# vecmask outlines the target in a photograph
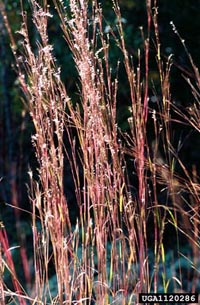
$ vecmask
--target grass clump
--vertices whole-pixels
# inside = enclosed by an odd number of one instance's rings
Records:
[[[96,0],[91,4],[87,1],[71,0],[66,8],[63,2],[54,0],[54,4],[61,21],[61,27],[67,44],[71,50],[78,75],[80,101],[75,105],[68,94],[62,81],[48,36],[48,18],[52,18],[46,0],[40,5],[36,0],[31,0],[32,20],[37,35],[34,47],[30,41],[26,13],[22,11],[23,21],[20,33],[23,41],[20,62],[12,39],[19,79],[35,130],[32,140],[38,164],[37,174],[39,179],[34,180],[32,171],[29,172],[30,180],[29,192],[32,209],[32,222],[34,273],[34,280],[29,294],[21,289],[15,273],[4,229],[1,232],[1,241],[5,256],[1,260],[2,271],[6,267],[10,272],[15,293],[8,289],[2,282],[0,286],[4,303],[8,297],[21,304],[112,304],[137,304],[138,293],[184,290],[181,274],[181,263],[174,273],[172,269],[169,277],[168,266],[174,258],[169,259],[165,247],[165,236],[166,228],[170,223],[178,237],[181,231],[191,246],[193,265],[196,269],[191,290],[196,292],[199,275],[197,264],[199,249],[198,231],[199,223],[199,182],[195,170],[190,173],[179,157],[179,147],[174,145],[172,128],[173,120],[172,113],[178,113],[184,122],[199,132],[199,85],[200,79],[198,70],[188,53],[195,76],[195,83],[187,78],[195,99],[193,106],[185,114],[172,102],[170,88],[170,73],[173,62],[171,54],[165,61],[162,57],[157,18],[157,2],[152,6],[151,1],[146,1],[147,15],[147,28],[145,32],[141,29],[144,45],[143,50],[138,50],[136,65],[128,53],[124,37],[120,9],[118,3],[113,0],[113,9],[117,18],[115,31],[110,27],[109,35],[105,32],[101,5]],[[117,120],[118,104],[118,75],[113,73],[110,63],[110,38],[114,39],[123,56],[123,62],[114,67],[120,74],[120,66],[124,65],[127,79],[130,104],[129,128],[127,132],[120,130]],[[72,225],[64,188],[65,162],[70,165],[73,178],[79,214],[76,225]],[[155,92],[156,108],[151,108],[149,102],[149,93],[152,89],[150,81],[150,47],[153,34],[160,88],[160,98]],[[184,179],[176,170],[177,164],[184,174]],[[152,134],[148,133],[149,120],[152,124]],[[131,179],[135,180],[135,186],[131,185]],[[177,238],[177,251],[179,251],[179,242]],[[55,274],[50,277],[50,269]]]

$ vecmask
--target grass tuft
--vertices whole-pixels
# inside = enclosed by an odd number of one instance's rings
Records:
[[[165,235],[171,223],[177,238],[177,251],[179,251],[179,235],[181,231],[191,246],[193,257],[191,265],[194,270],[192,292],[196,291],[199,275],[198,267],[199,245],[199,178],[194,167],[191,174],[179,156],[179,148],[175,145],[172,129],[173,120],[172,112],[177,112],[182,119],[199,133],[199,73],[182,39],[173,25],[173,29],[180,39],[189,58],[194,74],[194,80],[185,78],[194,96],[194,103],[185,114],[171,101],[170,76],[173,59],[171,54],[167,59],[162,58],[157,16],[158,10],[156,0],[152,8],[151,0],[146,1],[147,21],[146,34],[141,29],[144,45],[142,50],[138,50],[137,63],[133,63],[126,46],[120,9],[117,2],[113,0],[113,9],[117,19],[115,32],[110,27],[110,36],[104,30],[102,9],[97,0],[92,2],[76,0],[70,0],[68,9],[62,1],[54,0],[54,4],[59,15],[63,34],[72,54],[78,76],[80,98],[76,106],[69,96],[62,81],[48,36],[48,19],[52,17],[45,0],[42,5],[35,0],[31,0],[32,20],[36,32],[34,48],[30,41],[26,12],[22,11],[23,20],[20,33],[23,42],[19,60],[13,38],[12,42],[20,83],[35,130],[32,140],[38,165],[36,180],[31,170],[29,174],[30,178],[29,191],[32,210],[33,261],[34,267],[32,286],[30,293],[25,293],[17,278],[6,235],[5,227],[0,229],[1,252],[0,261],[1,274],[7,269],[13,282],[13,292],[0,279],[0,292],[4,303],[8,296],[15,304],[102,304],[137,304],[139,292],[175,292],[183,287],[181,271],[168,271],[168,254],[165,248]],[[112,51],[110,39],[114,39],[123,57],[123,63],[127,79],[130,104],[129,130],[125,133],[119,128],[117,119],[118,105],[118,75],[113,73],[109,58]],[[74,181],[76,200],[79,210],[79,215],[76,225],[72,225],[69,208],[64,190],[64,161],[69,163]],[[161,97],[156,96],[156,109],[151,109],[149,102],[150,78],[150,46],[153,37],[154,39]],[[149,136],[148,129],[149,119],[153,125],[153,132]],[[177,165],[181,168],[184,178],[177,172]],[[130,182],[132,176],[136,181],[134,189]],[[118,71],[120,65],[114,68]]]

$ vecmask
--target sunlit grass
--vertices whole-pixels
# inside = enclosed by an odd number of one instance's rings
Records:
[[[23,65],[19,61],[15,52],[19,79],[35,129],[32,141],[38,163],[38,180],[34,181],[32,171],[29,172],[30,180],[29,190],[32,209],[32,221],[34,276],[30,293],[26,293],[20,288],[14,269],[11,253],[3,229],[1,236],[2,247],[5,254],[1,256],[0,265],[2,272],[7,268],[14,283],[12,292],[1,280],[0,285],[4,305],[9,296],[16,304],[24,304],[28,301],[33,304],[137,304],[138,292],[166,292],[173,290],[182,289],[181,264],[179,270],[173,271],[174,262],[169,263],[164,240],[167,225],[171,224],[177,237],[176,251],[179,251],[179,231],[184,234],[191,246],[194,261],[188,259],[195,270],[192,292],[196,289],[199,276],[197,257],[199,253],[199,181],[194,171],[192,176],[182,163],[173,144],[171,110],[181,113],[172,103],[170,88],[170,73],[173,63],[171,55],[165,62],[161,57],[160,44],[157,19],[157,10],[151,8],[151,1],[147,1],[147,34],[142,33],[144,40],[144,50],[138,50],[138,63],[134,65],[128,53],[122,27],[122,18],[118,4],[113,1],[113,7],[117,20],[117,32],[110,29],[110,33],[121,51],[129,86],[130,109],[129,126],[127,133],[121,131],[117,123],[118,91],[118,77],[112,73],[109,59],[110,39],[103,29],[102,10],[97,2],[93,2],[92,13],[89,17],[87,1],[69,0],[69,15],[61,1],[53,1],[60,17],[62,30],[67,43],[71,50],[79,77],[80,89],[79,105],[75,105],[66,91],[49,42],[47,26],[50,15],[46,0],[41,7],[37,1],[31,0],[32,16],[37,33],[37,50],[33,49],[30,42],[25,13],[20,33],[23,40]],[[149,108],[149,55],[152,28],[154,28],[155,45],[162,102],[158,106],[158,112]],[[76,226],[72,226],[64,191],[64,159],[69,161],[74,181],[76,198],[80,214]],[[196,82],[194,86],[187,80],[196,99],[193,108],[181,117],[199,131],[198,111],[199,77],[197,68],[188,54],[196,76]],[[150,115],[153,121],[154,134],[150,140],[147,131],[147,123]],[[136,178],[134,193],[128,179],[133,173]],[[184,180],[176,171],[177,162],[186,174]],[[190,193],[190,202],[180,195],[181,189]],[[70,152],[63,141],[66,135],[70,144]],[[128,158],[134,160],[132,169],[128,168]],[[48,276],[53,268],[55,277]]]

